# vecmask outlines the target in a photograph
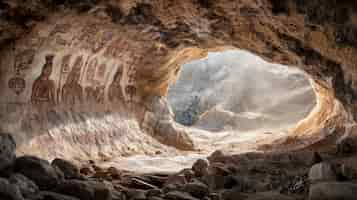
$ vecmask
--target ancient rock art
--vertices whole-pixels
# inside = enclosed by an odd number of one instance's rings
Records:
[[[124,101],[124,97],[122,93],[122,89],[120,84],[122,77],[123,73],[123,69],[120,67],[115,74],[112,82],[109,87],[108,96],[109,101],[114,102]]]
[[[86,97],[86,101],[91,102],[89,103],[94,103],[103,104],[104,102],[104,96],[105,86],[101,85],[99,85],[94,87],[90,86],[87,86],[85,89]]]
[[[128,84],[125,87],[125,92],[127,95],[129,99],[129,101],[133,101],[135,94],[136,96],[137,89],[135,85],[136,68],[136,65],[141,62],[142,58],[143,57],[138,56],[134,56],[130,65],[127,71],[128,80]]]
[[[73,65],[71,70],[62,89],[62,102],[67,105],[73,105],[81,103],[83,99],[83,91],[82,87],[79,83],[83,62],[83,58],[82,56],[78,56],[75,61],[74,65]]]
[[[18,53],[15,57],[15,71],[18,72],[20,70],[24,70],[29,68],[33,62],[36,51],[32,49],[26,49]]]
[[[55,100],[55,95],[56,97],[55,90],[55,86],[54,81],[50,79],[51,74],[52,72],[54,55],[47,55],[46,57],[46,61],[42,69],[42,71],[40,75],[35,81],[32,88],[31,103],[35,105],[53,105],[56,103]]]
[[[97,79],[102,80],[104,78],[106,70],[107,67],[105,63],[101,64],[97,69],[96,76]]]
[[[68,54],[63,56],[61,66],[61,72],[60,70],[58,85],[57,90],[57,94],[61,94],[62,92],[62,83],[63,75],[69,73],[70,71],[70,63],[72,55],[70,54]],[[57,95],[57,102],[60,102],[60,99],[61,95]]]
[[[12,90],[18,95],[23,92],[26,87],[26,83],[24,79],[20,77],[17,76],[12,78],[8,81],[8,87]]]
[[[120,57],[120,55],[121,53],[126,51],[129,47],[129,43],[122,39],[123,38],[119,38],[110,43],[104,52],[104,56],[109,57]]]
[[[94,81],[95,73],[98,63],[98,62],[97,58],[93,58],[95,59],[92,59],[89,63],[86,73],[86,79],[88,82],[92,82]]]

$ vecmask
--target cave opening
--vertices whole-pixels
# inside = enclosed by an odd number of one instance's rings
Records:
[[[309,115],[316,106],[317,102],[312,79],[303,71],[294,67],[270,63],[255,55],[249,52],[241,50],[229,50],[220,52],[208,53],[207,57],[187,63],[182,66],[175,83],[170,86],[168,94],[168,101],[174,114],[174,119],[177,123],[196,130],[202,130],[208,133],[214,132],[218,133],[229,132],[241,133],[256,132],[270,134],[278,132],[288,132],[294,128],[298,123]]]

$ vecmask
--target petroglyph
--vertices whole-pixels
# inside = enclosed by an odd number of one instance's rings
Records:
[[[62,101],[67,105],[73,105],[77,104],[82,103],[83,99],[83,89],[81,85],[79,83],[83,62],[83,58],[82,56],[78,56],[70,72],[62,89]]]
[[[52,75],[53,63],[54,55],[47,55],[46,57],[46,61],[43,67],[40,75],[35,81],[32,88],[31,103],[35,105],[41,105],[39,106],[48,105],[55,105],[55,95],[56,97],[55,90],[55,85],[54,81],[50,79],[51,73]]]

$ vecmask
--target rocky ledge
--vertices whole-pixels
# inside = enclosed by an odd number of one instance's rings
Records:
[[[134,172],[120,170],[113,167],[105,169],[98,167],[93,160],[78,166],[62,159],[54,159],[51,163],[38,157],[28,156],[15,157],[16,144],[10,134],[0,134],[0,199],[13,200],[122,200],[126,199],[135,200],[143,199],[158,200],[194,200],[198,199],[219,200],[253,199],[257,200],[278,199],[282,200],[305,199],[314,200],[339,199],[350,200],[355,199],[357,192],[357,174],[355,158],[355,146],[349,142],[342,142],[337,152],[330,154],[305,151],[290,153],[250,153],[228,157],[219,151],[214,152],[207,160],[200,159],[193,164],[192,168],[184,169],[174,174],[138,174]]]

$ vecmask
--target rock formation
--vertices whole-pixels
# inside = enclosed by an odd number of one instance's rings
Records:
[[[292,0],[281,1],[277,0],[154,0],[87,0],[83,1],[65,0],[26,1],[20,0],[2,0],[0,4],[0,118],[0,131],[10,133],[16,140],[18,155],[27,154],[38,155],[50,160],[59,157],[82,162],[89,159],[100,160],[139,152],[151,155],[166,150],[173,155],[198,149],[185,126],[176,123],[166,98],[169,87],[178,79],[181,65],[190,61],[205,57],[207,53],[235,49],[248,50],[271,62],[299,67],[312,77],[317,100],[317,107],[287,135],[270,143],[259,146],[261,151],[317,151],[328,154],[329,161],[354,153],[357,111],[356,101],[357,87],[356,68],[357,38],[357,4],[352,1]],[[38,199],[95,199],[94,195],[104,195],[102,187],[80,180],[63,180],[59,163],[51,165],[45,160],[29,156],[16,158],[14,166],[15,171],[25,176],[42,190]],[[277,193],[262,193],[255,197],[243,193],[261,187],[270,189],[261,192],[282,190],[303,191],[306,177],[297,177],[290,189],[277,187],[285,177],[277,170],[258,168],[247,170],[253,173],[262,169],[271,176],[278,174],[279,181],[271,180],[269,185],[250,187],[250,182],[244,177],[233,177],[229,180],[224,179],[223,188],[230,190],[225,193],[223,199],[233,199],[237,197],[263,199],[267,195],[274,199],[290,199]],[[313,184],[309,194],[309,199],[330,198],[350,198],[356,186],[351,183],[338,183],[334,181]],[[163,197],[170,199],[199,199],[207,189],[201,183],[193,182],[183,187],[185,191],[167,189]],[[10,166],[14,159],[15,142],[5,137],[0,139],[0,172]],[[0,194],[3,190],[14,192],[1,194],[4,198],[23,199],[20,194],[26,193],[24,189],[15,185],[17,179],[26,179],[20,176],[0,181]],[[144,184],[140,180],[133,183],[141,186],[131,193],[137,195],[137,199],[145,199],[148,194],[139,190],[156,184]],[[75,198],[70,186],[83,189]],[[227,155],[225,165],[240,159]],[[263,160],[266,168],[275,160]],[[216,199],[216,193],[210,193],[207,198]],[[223,173],[233,174],[227,169],[218,169]],[[327,169],[320,166],[313,170]],[[58,188],[52,191],[45,187]],[[311,166],[304,165],[304,171]],[[356,177],[346,177],[350,181]],[[254,160],[261,160],[253,155]]]

